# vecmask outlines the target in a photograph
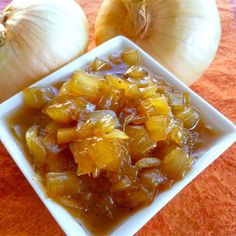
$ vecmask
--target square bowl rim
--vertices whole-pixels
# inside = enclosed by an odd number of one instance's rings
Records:
[[[130,40],[122,36],[118,36],[93,49],[87,53],[77,58],[71,62],[30,86],[28,87],[32,87],[51,84],[51,80],[54,76],[58,77],[61,72],[63,74],[64,69],[73,63],[77,63],[84,60],[88,55],[92,55],[100,49],[104,48],[115,42],[119,43],[122,51],[122,43],[127,44],[130,48],[134,48],[141,52],[145,59],[163,70],[166,74],[166,76],[170,78],[182,87],[181,91],[182,90],[186,91],[190,93],[191,97],[194,96],[196,101],[200,103],[204,103],[207,109],[211,110],[218,118],[223,120],[227,124],[229,128],[226,132],[222,133],[221,138],[225,138],[225,145],[222,150],[218,151],[219,155],[229,147],[236,139],[236,129],[234,124],[225,117],[218,111],[198,95],[191,89],[181,81],[179,80],[170,72],[157,61]],[[13,137],[9,142],[4,137],[6,130],[6,119],[8,115],[12,108],[12,103],[18,103],[18,99],[23,96],[21,91],[15,95],[4,102],[0,104],[0,139],[11,155],[11,158],[14,160],[25,176],[30,184],[33,188],[44,204],[66,234],[71,235],[71,232],[67,230],[67,228],[60,219],[53,211],[45,202],[49,200],[43,192],[43,197],[42,195],[32,182],[34,181],[27,176],[24,169],[22,169],[19,161],[15,156],[12,150],[11,142],[14,142],[17,148],[18,145]],[[129,235],[133,234],[147,222],[153,215],[153,211],[146,219],[142,221],[142,224],[136,225],[132,228],[127,231]],[[213,160],[208,163],[191,179],[185,185],[180,188],[176,190],[176,194],[167,201],[163,203],[163,205],[156,213],[167,203],[180,191],[194,178],[210,164]],[[119,224],[117,229],[116,227],[112,233],[112,235],[119,235],[119,229],[120,225]],[[154,198],[157,199],[158,195]],[[135,216],[138,213],[134,213]],[[20,102],[17,106],[22,103]],[[59,78],[55,80],[56,82]],[[120,224],[123,225],[123,223]],[[82,229],[85,230],[85,228]]]

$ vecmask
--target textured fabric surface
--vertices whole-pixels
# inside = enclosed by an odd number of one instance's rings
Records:
[[[165,235],[236,235],[236,144],[229,149],[217,160],[211,165],[191,183],[138,232],[136,236]],[[59,227],[38,198],[10,157],[4,148],[0,143],[0,236],[7,236],[20,235],[22,236],[37,235],[41,236],[64,235]],[[205,74],[191,87],[200,95],[236,124],[236,31],[236,5],[235,1],[225,0],[218,0],[218,5],[221,15],[223,32],[220,47],[216,59]],[[93,36],[95,19],[102,0],[96,0],[90,1],[82,0],[78,0],[88,16],[90,25],[90,44],[89,49],[94,48]],[[0,0],[0,7],[5,4],[9,0]]]

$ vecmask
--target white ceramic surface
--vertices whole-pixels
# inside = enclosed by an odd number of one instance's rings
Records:
[[[137,49],[141,55],[141,64],[151,71],[154,74],[162,76],[167,82],[171,84],[177,89],[181,91],[186,91],[191,94],[192,101],[206,121],[214,127],[220,130],[221,135],[215,139],[214,144],[207,148],[205,152],[197,159],[192,168],[185,178],[177,183],[169,190],[162,193],[157,196],[151,205],[139,211],[119,225],[111,234],[114,236],[127,235],[132,235],[138,230],[160,210],[165,205],[194,178],[236,141],[236,128],[230,121],[175,77],[167,70],[131,41],[121,36],[118,36],[103,44],[77,59],[33,85],[31,86],[48,85],[54,82],[67,78],[76,70],[83,67],[93,60],[96,56],[101,57],[106,57],[110,52],[119,51],[130,48]],[[6,119],[12,111],[22,104],[22,93],[19,93],[0,105],[0,139],[12,157],[40,198],[57,222],[67,235],[72,236],[77,235],[81,236],[88,235],[88,231],[65,210],[60,206],[46,197],[39,182],[35,181],[33,178],[35,174],[31,166],[26,159],[22,148],[18,141],[13,137],[7,124]]]

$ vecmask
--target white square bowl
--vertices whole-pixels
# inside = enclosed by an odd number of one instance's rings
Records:
[[[174,76],[166,69],[131,41],[124,37],[118,36],[103,44],[75,60],[69,64],[31,86],[51,85],[50,84],[67,78],[76,70],[84,67],[96,57],[104,57],[108,56],[110,52],[119,51],[130,48],[138,50],[141,56],[141,64],[154,74],[161,76],[169,83],[173,85],[178,90],[187,92],[191,95],[192,103],[200,112],[203,119],[215,129],[220,130],[220,135],[216,138],[211,146],[207,147],[205,153],[202,153],[184,179],[176,183],[171,189],[159,194],[149,206],[139,211],[128,218],[114,229],[110,234],[114,236],[127,235],[132,235],[137,231],[148,221],[194,178],[236,141],[236,126],[215,109]],[[83,236],[89,234],[89,231],[76,220],[62,207],[45,196],[43,189],[40,183],[34,180],[35,173],[25,156],[23,149],[19,142],[14,138],[6,121],[10,113],[19,107],[23,103],[22,95],[22,91],[0,105],[0,139],[16,163],[49,211],[66,234],[70,236],[77,235]]]

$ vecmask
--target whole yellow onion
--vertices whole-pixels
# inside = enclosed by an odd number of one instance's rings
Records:
[[[14,0],[5,10],[0,13],[0,86],[1,90],[0,97],[0,102],[53,71],[69,62],[86,51],[88,42],[88,24],[86,16],[80,6],[73,0]]]
[[[95,29],[96,29],[95,36],[97,45],[117,35],[123,35],[129,38],[135,42],[160,62],[179,78],[189,85],[193,83],[207,68],[214,58],[218,47],[221,33],[221,28],[219,16],[215,0],[105,0],[99,12],[96,22]]]

